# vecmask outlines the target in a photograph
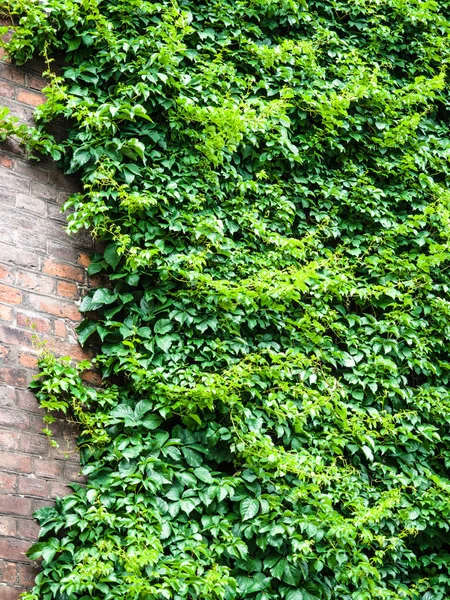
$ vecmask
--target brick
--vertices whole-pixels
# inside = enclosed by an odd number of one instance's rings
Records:
[[[72,246],[64,245],[50,241],[49,240],[48,247],[48,255],[51,257],[56,258],[69,263],[76,264],[78,257],[78,253],[77,249]]]
[[[33,513],[41,508],[46,507],[50,507],[54,505],[54,502],[51,500],[37,499],[33,499],[32,501]]]
[[[48,497],[48,483],[44,479],[40,479],[33,476],[26,477],[22,476],[18,476],[18,493],[23,495],[28,496]]]
[[[7,473],[1,473],[0,480],[0,493],[15,493],[16,489],[16,475]]]
[[[65,480],[75,482],[85,483],[85,477],[80,473],[81,469],[81,466],[74,465],[66,462],[65,467]]]
[[[30,189],[30,181],[27,179],[15,174],[2,170],[1,180],[2,188],[5,189],[10,190],[15,193],[19,192],[24,193],[29,193]]]
[[[59,497],[64,497],[71,494],[73,491],[69,486],[59,482],[52,482],[50,485],[50,497],[54,498]]]
[[[16,397],[15,388],[1,384],[0,385],[0,406],[7,407],[16,407]]]
[[[23,327],[40,333],[51,333],[51,320],[47,318],[35,316],[33,313],[16,312],[16,322],[19,327]]]
[[[48,80],[45,79],[41,77],[38,77],[32,74],[28,73],[27,76],[27,86],[33,89],[40,90],[41,90],[49,84]]]
[[[80,252],[78,256],[78,263],[82,266],[86,268],[90,266],[91,260],[89,254],[82,252]]]
[[[14,452],[0,451],[0,470],[10,471],[14,472],[23,473],[32,473],[32,461],[30,456],[20,455]]]
[[[8,283],[12,283],[14,282],[15,274],[13,270],[11,268],[4,265],[0,265],[0,280],[3,282]]]
[[[15,243],[15,233],[14,229],[13,229],[7,225],[2,223],[0,223],[0,239],[1,239],[3,243],[8,244],[14,245]]]
[[[32,434],[28,434],[24,435],[19,435],[19,447],[20,451],[29,454],[35,454],[41,456],[48,456],[50,447],[49,442],[46,436],[42,435]],[[41,427],[42,430],[42,424]]]
[[[12,321],[12,310],[9,306],[1,305],[0,306],[0,320],[7,321]]]
[[[33,511],[32,506],[31,499],[19,496],[7,495],[0,495],[0,513],[4,513],[14,515],[31,516]],[[7,556],[3,558],[9,558]]]
[[[12,584],[16,583],[17,575],[17,564],[7,561],[0,560],[0,581],[4,583],[8,583]]]
[[[38,476],[50,478],[62,478],[64,469],[64,463],[53,459],[39,457],[35,457],[34,462],[34,468],[33,472]]]
[[[17,450],[18,446],[18,434],[14,431],[7,429],[0,429],[0,448],[4,450]],[[0,479],[0,492],[2,489],[2,482]]]
[[[45,262],[42,271],[47,274],[62,278],[69,279],[73,281],[77,281],[81,283],[84,281],[84,269],[77,267],[49,258]]]
[[[4,346],[0,344],[0,359],[2,359],[2,361],[6,361],[7,357],[9,353],[9,349]]]
[[[36,107],[44,103],[46,99],[44,95],[33,91],[23,89],[19,89],[16,94],[16,99],[21,102],[30,106]]]
[[[2,515],[0,515],[0,536],[15,536],[17,529],[16,525],[16,521],[13,517]],[[0,571],[1,573],[1,568]]]
[[[34,520],[21,518],[16,518],[17,526],[17,535],[23,538],[36,539],[39,533],[40,527],[38,523]]]
[[[34,197],[35,196],[27,195],[22,193],[18,193],[16,197],[16,208],[22,209],[44,216],[46,212],[46,203],[42,199]]]
[[[96,371],[92,370],[86,370],[81,376],[81,378],[84,382],[89,383],[95,386],[101,386],[103,381],[100,373]]]
[[[0,203],[4,206],[14,206],[15,203],[16,195],[13,191],[7,189],[1,188],[0,191]],[[3,174],[3,169],[2,172]]]
[[[20,365],[26,368],[35,369],[37,368],[37,362],[38,358],[35,354],[25,353],[21,353],[19,357],[19,361]]]
[[[0,558],[5,558],[3,559],[22,561],[26,560],[26,552],[30,546],[28,541],[18,539],[11,537],[7,538],[0,538]]]
[[[5,97],[10,99],[14,98],[14,94],[15,88],[11,83],[3,80],[0,80],[0,95],[3,99]]]
[[[22,303],[22,294],[20,290],[4,284],[0,284],[0,302],[7,304],[11,304],[13,305]]]
[[[6,587],[0,587],[0,594],[1,600],[19,600],[22,593],[26,591],[24,588],[10,587],[8,587],[4,586]]]
[[[18,410],[12,410],[8,408],[0,408],[0,423],[2,427],[11,427],[15,429],[28,429],[30,421],[29,416]]]
[[[57,282],[57,295],[62,297],[69,298],[76,300],[79,298],[79,294],[78,289],[76,284],[70,282],[62,281]]]
[[[84,360],[92,358],[93,354],[93,350],[90,348],[83,349],[78,343],[73,343],[55,340],[52,340],[49,347],[53,352],[59,356],[69,356],[75,360]]]
[[[0,338],[3,343],[16,345],[21,346],[30,347],[32,344],[32,334],[29,332],[19,328],[11,326],[7,324],[0,324]]]
[[[41,294],[46,294],[50,295],[54,292],[55,282],[53,278],[35,273],[31,272],[23,271],[18,271],[17,276],[17,281],[16,285],[19,287],[39,292]]]
[[[47,298],[33,294],[29,294],[29,300],[28,298],[29,305],[39,312],[41,312],[59,317],[66,318],[72,321],[81,321],[82,318],[77,308],[73,303],[60,300],[60,299]]]
[[[39,567],[31,565],[19,565],[19,583],[26,587],[32,587],[34,584],[36,578],[40,571]]]
[[[25,390],[17,390],[16,394],[17,396],[17,403],[20,409],[31,412],[39,414],[44,414],[44,409],[40,408],[37,400],[35,396],[31,391]]]
[[[23,85],[25,84],[25,74],[23,70],[2,61],[0,64],[0,75],[1,77],[10,81],[16,84]]]
[[[0,165],[5,168],[7,168],[9,169],[13,167],[13,160],[8,156],[7,156],[0,154]]]
[[[49,200],[53,202],[57,202],[58,191],[54,186],[34,181],[31,181],[31,194],[37,197],[45,200]]]
[[[29,251],[6,244],[0,243],[0,263],[17,266],[17,267],[34,268],[38,268],[38,257],[36,254]]]
[[[67,328],[64,322],[65,321],[55,319],[54,322],[54,334],[59,337],[64,338],[66,338],[68,334]]]
[[[4,367],[0,369],[0,381],[2,381],[8,385],[12,385],[18,387],[25,387],[29,384],[31,377],[24,370],[13,367]]]
[[[34,584],[36,578],[40,571],[39,567],[31,565],[26,565],[22,564],[18,565],[19,569],[19,584],[28,587],[32,587]]]
[[[32,164],[28,161],[16,157],[14,160],[14,164],[13,169],[16,174],[20,174],[26,177],[44,184],[48,182],[48,169],[43,168],[41,165]]]

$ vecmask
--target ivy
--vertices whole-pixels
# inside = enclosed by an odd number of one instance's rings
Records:
[[[450,485],[449,391],[450,285],[449,101],[450,15],[449,5],[431,0],[198,0],[150,1],[138,0],[8,0],[16,31],[6,49],[19,65],[41,53],[49,66],[48,101],[36,110],[37,128],[29,133],[35,150],[51,154],[67,173],[76,173],[84,187],[67,201],[69,232],[86,228],[104,242],[104,251],[94,255],[88,273],[107,276],[108,286],[89,292],[80,306],[87,316],[78,329],[80,342],[100,348],[94,364],[104,376],[103,389],[86,388],[81,377],[88,364],[74,366],[44,353],[33,388],[43,407],[74,414],[81,427],[79,446],[87,485],[39,512],[40,540],[28,551],[31,559],[42,557],[42,570],[26,600],[200,599],[293,600],[443,599],[450,597],[449,551]],[[47,128],[57,119],[66,121],[67,139],[55,142]],[[5,136],[17,130],[5,120]],[[52,59],[62,66],[53,73]]]

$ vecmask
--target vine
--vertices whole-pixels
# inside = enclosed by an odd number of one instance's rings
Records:
[[[82,424],[79,445],[87,485],[39,512],[40,540],[28,551],[31,559],[42,557],[42,570],[25,600],[206,599],[285,600],[443,600],[450,597],[449,550],[450,481],[449,394],[450,282],[449,104],[450,10],[447,2],[392,0],[199,0],[148,1],[142,0],[8,0],[15,33],[5,47],[19,65],[39,54],[62,65],[46,89],[47,101],[36,110],[36,130],[19,134],[80,178],[84,189],[67,200],[69,232],[87,228],[105,242],[105,251],[94,255],[88,273],[108,276],[109,286],[90,291],[80,306],[86,317],[78,329],[80,343],[101,347],[94,363],[104,377],[103,389],[86,388],[80,376],[88,364],[73,366],[44,353],[34,388],[42,407],[70,412]],[[57,143],[46,128],[57,118],[66,120],[67,139]],[[5,134],[15,133],[5,113],[2,117]]]

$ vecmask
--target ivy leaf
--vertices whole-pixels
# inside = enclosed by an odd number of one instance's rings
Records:
[[[258,500],[251,498],[244,498],[240,504],[240,514],[243,521],[248,520],[254,518],[258,514],[260,507]]]

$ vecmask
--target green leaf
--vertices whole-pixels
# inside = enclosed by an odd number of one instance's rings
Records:
[[[244,498],[240,504],[240,514],[243,521],[251,519],[255,517],[259,512],[260,507],[257,499],[251,498]]]

